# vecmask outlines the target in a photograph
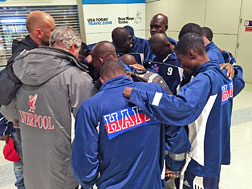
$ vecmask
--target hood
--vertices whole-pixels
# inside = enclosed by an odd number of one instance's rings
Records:
[[[15,58],[15,62],[13,66],[13,70],[15,74],[22,83],[28,85],[39,85],[49,80],[56,75],[74,65],[80,68],[81,70],[86,71],[85,67],[76,59],[74,55],[66,51],[59,49],[47,47],[39,47],[29,51],[25,51]]]

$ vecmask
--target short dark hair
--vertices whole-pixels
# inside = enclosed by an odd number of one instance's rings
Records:
[[[176,47],[175,48],[177,54],[179,54],[186,55],[189,50],[192,50],[196,52],[201,56],[203,56],[205,52],[205,49],[204,42],[201,36],[195,33],[188,33],[184,35],[183,36],[179,41]]]
[[[88,48],[88,47],[83,41],[81,44],[81,48],[79,54],[80,54],[86,57],[87,56],[89,55],[90,51]]]
[[[129,32],[129,34],[133,37],[135,35],[134,30],[131,26],[127,25],[123,27]]]
[[[120,47],[122,45],[128,40],[128,36],[130,35],[128,31],[129,30],[124,29],[126,28],[120,27],[115,28],[112,32],[112,39],[115,44],[115,45]]]
[[[206,36],[206,38],[210,41],[212,41],[213,37],[213,33],[211,29],[208,27],[202,27],[202,31],[204,36]]]
[[[113,78],[115,74],[116,75],[127,75],[127,73],[123,65],[117,61],[113,61],[111,60],[109,61],[105,61],[101,68],[100,73],[100,77],[103,78],[107,77],[108,78]]]
[[[203,35],[202,29],[198,24],[192,23],[187,23],[189,24],[185,24],[182,28],[179,34],[179,41],[183,36],[184,35],[188,33],[195,33],[201,36]]]

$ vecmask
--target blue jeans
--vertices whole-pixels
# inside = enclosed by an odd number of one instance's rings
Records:
[[[11,133],[11,136],[14,142],[14,145],[17,152],[21,159],[17,162],[14,162],[14,172],[16,179],[15,186],[19,189],[25,189],[24,181],[23,170],[22,152],[21,143],[20,129],[16,129],[16,133]]]

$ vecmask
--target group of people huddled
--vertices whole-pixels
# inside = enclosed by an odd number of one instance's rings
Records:
[[[244,87],[241,67],[237,65],[231,53],[217,47],[213,42],[213,34],[210,28],[200,26],[194,23],[185,24],[180,31],[177,41],[167,36],[168,18],[162,14],[155,15],[150,22],[151,37],[147,40],[135,36],[133,27],[128,26],[115,28],[112,32],[112,42],[104,41],[88,45],[82,42],[78,31],[68,26],[56,26],[52,16],[42,11],[33,11],[27,16],[26,25],[29,34],[22,41],[14,40],[12,46],[12,56],[0,76],[0,98],[1,110],[0,140],[6,141],[10,138],[14,139],[15,148],[21,159],[13,164],[16,178],[16,187],[20,189],[65,189],[92,188],[95,184],[98,188],[125,189],[165,189],[167,180],[173,180],[177,188],[195,188],[218,189],[221,165],[230,163],[230,129],[233,97],[237,95]]]

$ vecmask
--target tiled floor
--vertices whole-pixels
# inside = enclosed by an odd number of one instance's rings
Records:
[[[252,84],[246,84],[245,88],[234,100],[233,114],[232,118],[231,137],[231,149],[232,153],[231,158],[231,165],[225,166],[222,167],[221,176],[220,189],[247,189],[252,188]],[[5,161],[1,152],[0,154],[0,189],[15,189],[14,184],[15,180],[13,172],[13,166],[11,162]],[[3,145],[4,147],[4,142],[0,142],[0,150],[2,151]]]

